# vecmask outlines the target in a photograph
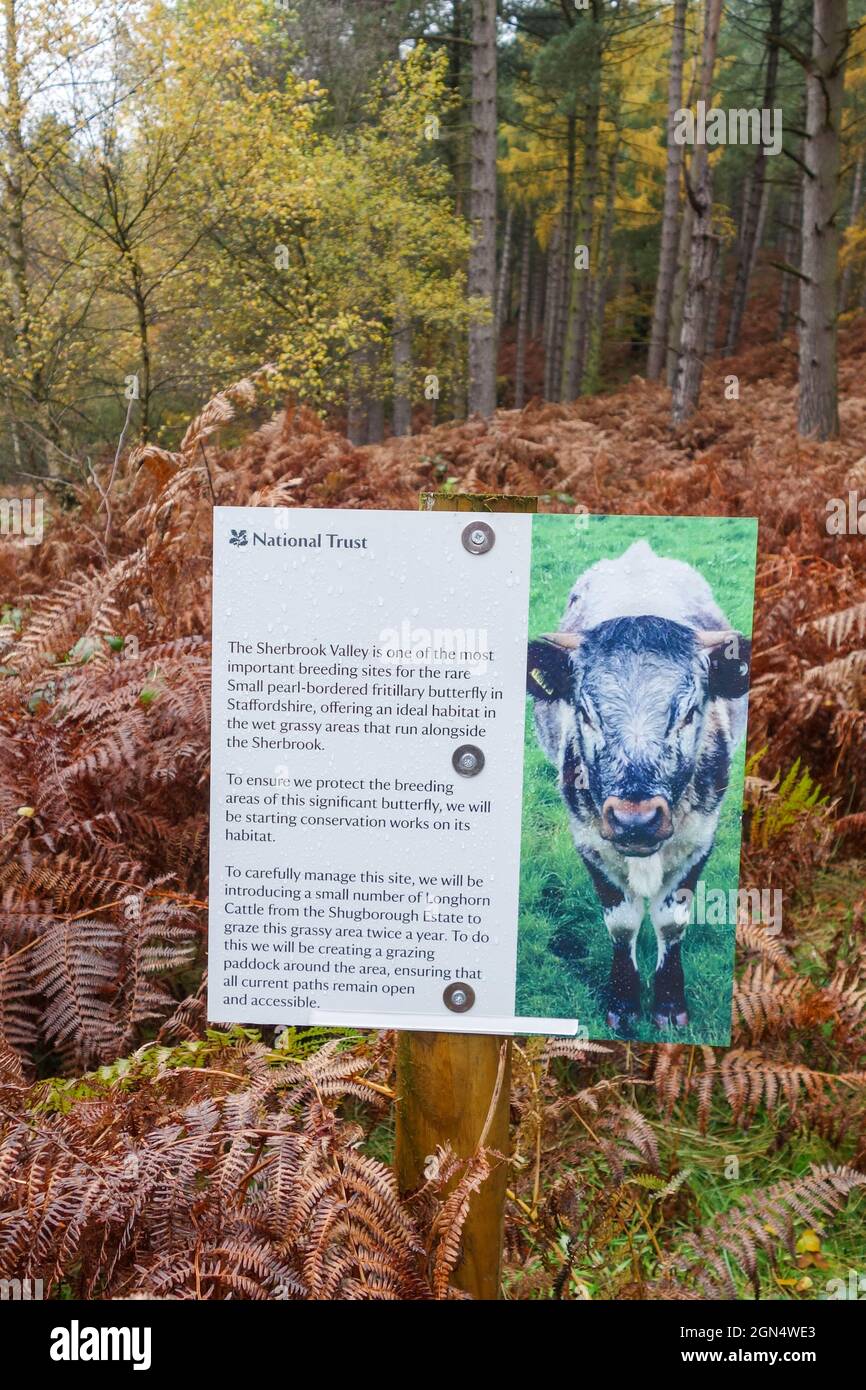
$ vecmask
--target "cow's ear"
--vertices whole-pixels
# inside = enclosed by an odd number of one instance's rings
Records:
[[[571,691],[573,675],[571,665],[571,654],[578,644],[579,638],[572,634],[553,634],[530,641],[528,648],[527,671],[527,691],[534,698],[544,701],[567,699]]]
[[[747,693],[749,687],[751,658],[751,641],[742,634],[732,630],[701,632],[697,636],[700,643],[709,653],[708,693],[710,698],[735,699]]]

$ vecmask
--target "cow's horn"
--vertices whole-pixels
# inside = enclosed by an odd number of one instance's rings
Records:
[[[569,632],[556,632],[544,634],[545,639],[555,643],[564,648],[575,649],[580,645],[581,639],[580,634]]]
[[[698,630],[696,633],[696,639],[700,645],[708,648],[712,648],[720,645],[730,640],[736,635],[733,629],[719,629],[717,630]]]

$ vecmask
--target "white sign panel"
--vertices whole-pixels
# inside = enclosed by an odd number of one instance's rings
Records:
[[[743,518],[607,517],[218,507],[214,512],[214,575],[209,1017],[218,1022],[325,1024],[497,1033],[538,1031],[725,1044],[729,1029],[755,545],[755,523]]]
[[[281,1024],[343,1023],[484,1032],[514,1030],[530,532],[526,517],[495,516],[495,544],[483,551],[492,518],[467,514],[222,508],[215,510],[213,756],[209,1010],[212,1019]]]

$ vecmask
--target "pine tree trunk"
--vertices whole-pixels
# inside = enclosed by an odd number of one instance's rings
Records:
[[[29,290],[25,241],[23,181],[25,164],[25,152],[23,134],[23,115],[20,91],[20,67],[16,0],[4,0],[4,84],[7,96],[2,109],[3,131],[3,210],[6,227],[6,248],[7,280],[15,334],[19,348],[25,353],[29,351],[30,335]]]
[[[545,290],[547,266],[547,255],[531,255],[531,280],[529,337],[531,341],[535,341],[539,338],[544,320],[545,304]]]
[[[784,225],[783,254],[783,263],[791,268],[790,272],[783,269],[780,293],[777,338],[782,339],[790,328],[799,281],[795,268],[799,266],[804,174],[803,168],[805,140],[801,139],[798,145],[795,180],[787,202]],[[805,92],[796,117],[796,127],[801,130],[806,126],[806,105]]]
[[[862,151],[858,156],[856,161],[848,223],[849,227],[854,225],[858,219],[862,198],[863,171],[864,159]],[[852,275],[852,270],[850,261],[845,267],[843,272],[839,299],[840,309],[843,313],[849,302]]]
[[[624,301],[629,280],[629,263],[625,256],[620,256],[618,260],[614,280],[614,299],[617,306],[612,327],[612,334],[614,343],[620,343],[623,339],[626,329],[626,317]],[[633,340],[629,346],[635,346]]]
[[[561,248],[562,234],[562,215],[551,233],[547,256],[545,303],[545,359],[544,392],[545,399],[552,400],[554,396],[556,353],[556,335],[559,317],[560,279],[562,264]]]
[[[557,275],[557,290],[555,323],[553,331],[550,398],[561,399],[561,390],[563,363],[566,347],[574,270],[574,216],[576,149],[576,114],[572,111],[568,116],[565,202],[562,217],[562,234],[559,245],[559,265]]]
[[[468,187],[471,162],[470,151],[470,136],[467,118],[467,79],[465,58],[467,46],[467,17],[465,0],[452,0],[450,29],[449,60],[447,79],[449,90],[455,102],[455,113],[453,124],[449,124],[449,138],[447,144],[451,152],[450,162],[454,184],[454,207],[456,216],[466,217],[469,200]],[[451,418],[456,421],[465,419],[467,411],[467,365],[466,340],[462,331],[456,328],[451,332],[449,348],[451,359],[455,364],[460,364],[452,374],[449,393],[449,411]],[[431,423],[435,422],[441,407],[440,401],[434,398],[426,402],[430,412]]]
[[[695,217],[691,251],[689,281],[684,308],[678,375],[673,390],[671,418],[675,425],[681,424],[693,414],[698,404],[704,368],[704,353],[718,243],[712,224],[712,169],[705,161],[701,181],[695,195],[701,210]]]
[[[729,356],[736,352],[748,295],[749,282],[760,244],[761,228],[761,212],[766,210],[765,192],[766,188],[765,178],[768,159],[763,146],[759,145],[755,152],[744,209],[741,240],[725,345],[725,354]],[[762,108],[773,111],[776,96],[779,56],[779,48],[775,38],[781,27],[782,0],[770,0],[769,15],[769,34],[767,42],[767,64]]]
[[[673,390],[671,416],[674,425],[681,424],[694,413],[699,400],[704,364],[703,357],[712,284],[719,241],[713,226],[713,179],[706,143],[695,146],[690,191],[694,220],[690,257],[688,285],[684,307],[677,378]],[[701,71],[701,98],[709,104],[717,50],[722,0],[705,0],[705,9]]]
[[[506,216],[496,302],[496,332],[497,340],[507,319],[507,310],[508,290],[511,267],[511,257],[513,226],[513,207],[509,206]]]
[[[679,237],[679,207],[683,146],[676,143],[673,137],[675,112],[680,108],[682,97],[682,83],[685,43],[685,23],[687,0],[675,0],[671,52],[669,66],[667,131],[667,156],[658,272],[647,367],[647,379],[656,381],[665,371],[672,297],[676,272]]]
[[[20,59],[17,0],[4,0],[3,69],[5,101],[0,107],[2,123],[2,217],[5,226],[5,275],[11,322],[11,341],[8,350],[16,381],[6,381],[6,393],[10,411],[10,428],[16,469],[23,463],[20,425],[16,415],[23,400],[34,395],[32,378],[30,290],[27,265],[24,198],[25,148],[23,130],[23,111],[20,87]],[[49,454],[49,472],[56,472]]]
[[[706,328],[703,348],[704,358],[715,355],[717,343],[719,313],[724,272],[723,258],[720,251],[717,247],[708,304]]]
[[[351,445],[360,446],[367,443],[367,403],[365,379],[365,348],[356,348],[351,352],[349,360],[349,383],[347,395],[347,420],[346,433]]]
[[[524,216],[522,238],[516,355],[515,368],[515,408],[522,409],[525,401],[526,373],[526,354],[530,309],[530,273],[532,226],[528,214]]]
[[[377,444],[383,442],[384,438],[385,414],[385,404],[381,396],[375,395],[370,399],[368,407],[367,442],[371,444]]]
[[[449,52],[449,62],[447,78],[448,88],[455,100],[454,125],[449,127],[450,137],[447,143],[454,186],[454,205],[457,216],[465,216],[467,201],[467,176],[469,164],[466,113],[464,57],[467,36],[464,0],[452,0]]]
[[[484,318],[476,317],[469,327],[469,411],[489,417],[496,409],[496,340],[494,316],[496,253],[496,0],[472,0],[472,117],[471,206],[472,237],[469,262],[468,293],[483,302],[487,310]]]
[[[837,350],[838,229],[836,217],[839,191],[840,135],[844,81],[844,66],[849,40],[847,0],[814,0],[812,59],[807,75],[807,114],[802,229],[799,362],[799,433],[823,440],[838,435]]]
[[[783,260],[786,265],[793,267],[798,266],[799,256],[800,227],[802,216],[802,192],[804,175],[798,170],[796,184],[789,198],[786,212],[783,245]],[[777,338],[782,339],[790,328],[793,308],[794,293],[798,279],[794,273],[783,269],[781,281]]]
[[[582,389],[588,395],[598,390],[600,379],[601,345],[603,334],[611,246],[614,223],[619,143],[618,139],[609,157],[606,177],[605,206],[598,244],[596,272],[592,279],[589,318],[590,323],[586,361]]]
[[[573,248],[567,338],[562,373],[562,399],[572,399],[581,393],[588,355],[593,282],[599,270],[592,260],[594,233],[594,209],[598,186],[599,164],[600,78],[602,54],[597,12],[594,4],[592,34],[593,76],[588,93],[578,216],[574,243],[589,247],[590,263],[586,269],[576,270],[573,266]]]
[[[135,308],[139,350],[140,368],[139,391],[139,436],[142,442],[147,442],[150,436],[151,421],[152,365],[150,338],[150,328],[142,269],[136,256],[130,254],[129,258],[132,281],[132,297]]]
[[[749,270],[749,276],[754,275],[759,254],[763,243],[769,204],[769,185],[765,180],[754,240]]]
[[[401,318],[394,325],[392,344],[392,357],[394,382],[392,428],[394,436],[405,436],[411,434],[412,428],[411,380],[412,376],[412,327],[409,319]]]
[[[687,199],[684,205],[680,222],[677,260],[668,329],[668,341],[666,367],[666,378],[668,386],[674,388],[679,368],[683,319],[688,287],[690,262],[694,223],[694,212],[691,201]]]

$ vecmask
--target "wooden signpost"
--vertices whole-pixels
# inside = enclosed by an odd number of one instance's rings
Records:
[[[447,1141],[458,1156],[468,1158],[483,1145],[504,1155],[508,1153],[511,1039],[492,1036],[421,1032],[399,1032],[397,1053],[396,1168],[401,1192],[416,1191],[425,1181],[430,1159]],[[455,1284],[476,1299],[491,1300],[499,1298],[507,1164],[501,1161],[478,1193],[473,1195],[463,1232],[462,1255],[455,1274]],[[439,511],[536,513],[538,498],[438,493],[422,493],[421,510]]]

